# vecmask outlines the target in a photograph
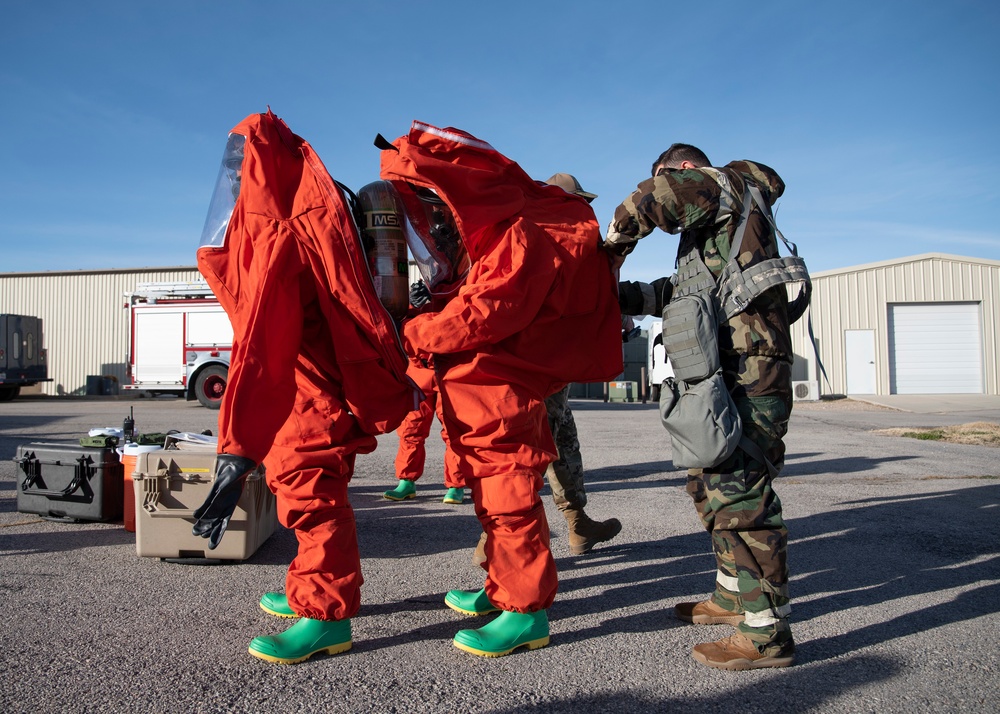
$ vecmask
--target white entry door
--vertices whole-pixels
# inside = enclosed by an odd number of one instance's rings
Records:
[[[875,330],[845,330],[847,394],[876,394],[876,363]]]

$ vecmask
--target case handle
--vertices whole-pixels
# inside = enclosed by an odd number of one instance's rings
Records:
[[[199,483],[204,482],[204,476],[199,473],[172,472],[168,469],[162,468],[157,470],[156,475],[148,475],[134,480],[141,482],[144,496],[142,508],[151,518],[170,518],[193,519],[195,509],[159,509],[161,490],[160,480],[173,478],[190,483]]]
[[[85,480],[92,476],[96,470],[92,465],[93,459],[88,455],[82,455],[77,458],[73,477],[68,485],[64,489],[31,488],[35,483],[43,483],[41,476],[41,465],[44,463],[48,465],[59,466],[63,464],[59,460],[43,462],[31,454],[15,460],[25,475],[21,485],[22,492],[26,495],[44,496],[51,499],[60,499],[68,497],[81,487]]]

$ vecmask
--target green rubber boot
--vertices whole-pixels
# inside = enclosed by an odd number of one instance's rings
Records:
[[[383,498],[394,501],[400,501],[415,498],[415,484],[413,480],[400,479],[396,488],[383,493]]]
[[[250,654],[260,659],[281,664],[293,664],[307,660],[313,655],[322,652],[332,655],[347,651],[352,645],[350,619],[335,621],[325,621],[301,618],[284,632],[276,635],[255,637],[251,642],[248,650]]]
[[[485,588],[477,591],[450,590],[445,597],[445,604],[452,609],[463,614],[474,616],[486,615],[500,610],[491,603],[486,595]]]
[[[442,502],[448,504],[461,504],[464,502],[465,492],[465,488],[448,488]]]
[[[530,613],[518,613],[505,611],[490,623],[476,630],[460,630],[452,641],[455,647],[479,656],[488,657],[502,657],[521,647],[526,647],[531,650],[540,648],[550,644],[549,627],[546,610]]]
[[[285,594],[276,592],[268,592],[263,595],[259,602],[260,608],[269,614],[282,618],[295,618],[300,617],[288,605]]]

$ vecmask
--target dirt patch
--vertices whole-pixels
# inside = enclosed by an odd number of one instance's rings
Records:
[[[942,441],[951,443],[1000,447],[1000,424],[989,422],[975,422],[967,424],[941,427],[903,428],[895,428],[876,430],[876,434],[936,441]]]
[[[854,411],[900,411],[890,407],[856,400],[848,398],[842,398],[838,399],[822,399],[818,401],[798,401],[793,404],[793,413],[796,411],[821,411],[825,410]]]

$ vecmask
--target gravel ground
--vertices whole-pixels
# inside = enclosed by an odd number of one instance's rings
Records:
[[[415,500],[393,504],[379,497],[391,485],[396,435],[381,436],[377,452],[359,459],[352,488],[365,574],[362,609],[353,622],[354,648],[348,653],[288,667],[268,665],[245,654],[249,639],[285,627],[255,606],[262,592],[279,588],[296,546],[293,534],[280,528],[247,562],[221,565],[175,564],[136,556],[134,537],[118,523],[56,523],[16,511],[14,454],[19,443],[75,439],[92,427],[119,424],[132,403],[140,431],[216,429],[217,414],[178,400],[69,400],[38,398],[0,404],[0,596],[3,600],[0,712],[476,712],[687,711],[710,712],[953,712],[996,709],[1000,663],[995,644],[1000,612],[1000,462],[996,448],[881,436],[874,429],[970,422],[964,415],[917,414],[846,400],[797,404],[792,418],[786,466],[777,484],[791,535],[789,554],[798,663],[785,671],[725,672],[701,666],[689,656],[692,645],[729,634],[731,628],[687,626],[670,616],[674,602],[706,596],[715,579],[708,536],[701,530],[652,405],[572,402],[582,441],[592,517],[618,516],[625,526],[617,539],[585,556],[569,555],[564,524],[544,491],[561,590],[551,610],[552,645],[495,660],[472,657],[450,645],[456,629],[482,624],[444,608],[442,594],[452,587],[479,588],[483,575],[469,561],[480,529],[470,506],[441,504],[443,448],[432,436],[427,471]]]

